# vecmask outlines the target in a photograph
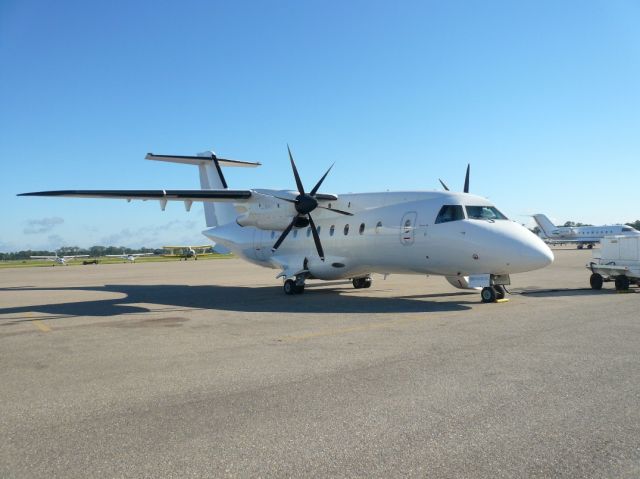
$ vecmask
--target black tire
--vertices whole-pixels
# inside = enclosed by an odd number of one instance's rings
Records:
[[[301,285],[296,285],[295,288],[295,294],[303,294],[305,289],[305,285],[303,284]]]
[[[295,281],[291,280],[292,279],[287,279],[284,283],[283,287],[285,294],[290,295],[292,295],[297,294]]]
[[[583,249],[583,245],[581,244],[580,243],[577,247],[577,249]]]
[[[588,250],[589,249],[592,249],[594,245],[592,244],[591,244],[587,245]]]
[[[603,285],[603,278],[600,274],[596,273],[593,273],[590,277],[590,284],[592,289],[597,290],[601,290]]]
[[[496,292],[494,288],[492,287],[484,287],[481,292],[481,298],[483,303],[492,303],[496,301]]]
[[[364,282],[364,278],[353,278],[352,281],[353,287],[356,289],[360,289],[365,287]]]
[[[372,282],[371,278],[365,278],[364,280],[363,287],[366,288],[370,288],[372,284]]]
[[[615,279],[615,286],[616,290],[620,291],[624,291],[628,290],[630,285],[630,281],[628,277],[625,275],[620,275],[622,276],[617,276]]]
[[[505,298],[506,296],[506,292],[505,288],[501,285],[495,285],[494,287],[496,294],[496,298],[497,300],[501,300]]]

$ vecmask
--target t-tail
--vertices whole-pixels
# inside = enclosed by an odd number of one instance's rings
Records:
[[[186,164],[197,166],[199,170],[200,186],[202,190],[210,190],[229,189],[221,167],[255,167],[260,166],[260,163],[248,162],[219,158],[211,151],[207,151],[194,156],[158,155],[149,152],[144,159]],[[206,222],[207,227],[213,227],[233,222],[238,215],[233,204],[225,203],[203,202]],[[184,203],[188,211],[192,205],[189,203]]]
[[[550,238],[553,236],[553,231],[557,229],[557,226],[552,223],[546,215],[542,214],[534,214],[533,217],[536,223],[545,235]]]

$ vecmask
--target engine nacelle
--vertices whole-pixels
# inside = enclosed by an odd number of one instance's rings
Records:
[[[276,212],[268,210],[262,211],[250,211],[239,216],[235,221],[241,226],[251,226],[266,230],[282,231],[291,223],[293,215],[291,214],[287,214],[283,211]]]

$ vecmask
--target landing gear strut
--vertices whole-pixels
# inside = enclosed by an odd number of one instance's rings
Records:
[[[369,277],[365,277],[361,278],[356,278],[352,279],[352,283],[355,289],[368,288],[370,287],[372,283],[372,279]]]

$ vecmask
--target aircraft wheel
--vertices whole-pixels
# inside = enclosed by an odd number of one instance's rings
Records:
[[[595,290],[599,290],[602,289],[603,283],[603,278],[600,274],[596,273],[593,273],[590,277],[590,282],[591,288]]]
[[[589,249],[592,249],[593,248],[593,244],[591,244],[587,245],[588,250]]]
[[[365,278],[364,281],[364,288],[370,288],[372,284],[372,279],[370,278]]]
[[[492,287],[484,287],[481,292],[481,298],[483,303],[492,303],[496,301],[497,297],[496,290]]]
[[[296,285],[295,288],[295,294],[303,294],[305,290],[305,285],[303,284],[301,285]]]
[[[615,286],[616,290],[620,291],[624,291],[628,290],[630,285],[630,281],[628,277],[625,275],[620,275],[622,276],[617,276],[615,279]]]
[[[353,287],[356,289],[360,289],[364,287],[363,280],[363,278],[353,278],[352,281]]]
[[[506,291],[504,287],[501,285],[495,285],[494,287],[496,294],[496,299],[499,300],[504,299],[506,295]]]
[[[581,244],[580,243],[577,247],[577,249],[583,249],[583,245]]]
[[[292,295],[297,294],[297,287],[294,280],[288,279],[284,282],[283,288],[286,295]]]

